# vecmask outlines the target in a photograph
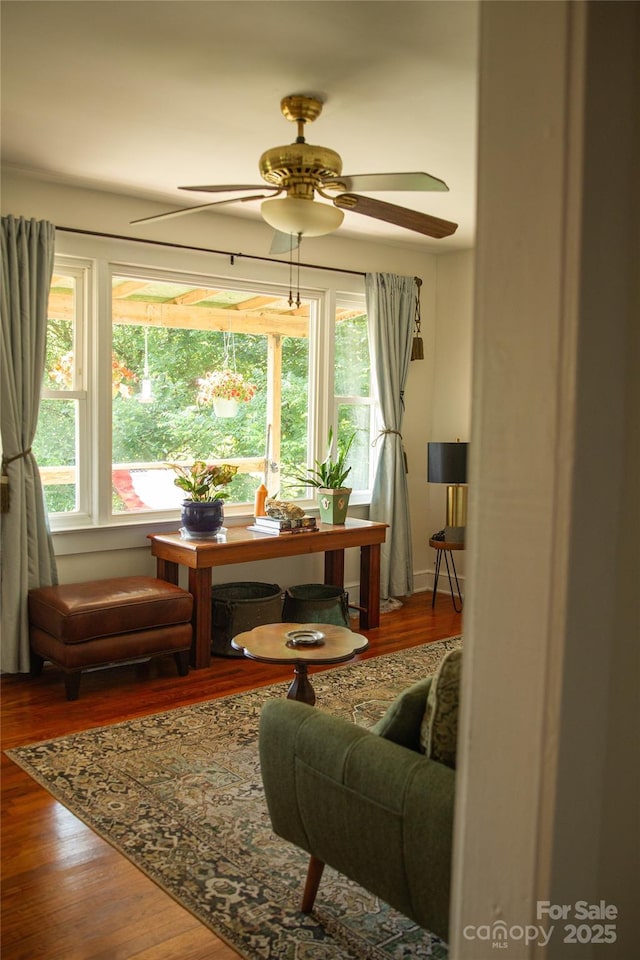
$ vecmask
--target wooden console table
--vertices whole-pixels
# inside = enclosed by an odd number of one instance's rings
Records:
[[[344,587],[344,552],[346,548],[360,547],[360,629],[370,629],[379,626],[380,591],[380,546],[385,540],[387,524],[350,518],[344,524],[334,525],[321,523],[317,531],[276,536],[250,530],[245,526],[229,526],[225,541],[185,540],[178,533],[149,535],[152,555],[156,557],[157,578],[178,584],[179,565],[188,567],[188,588],[194,598],[193,625],[192,666],[197,669],[209,666],[211,645],[211,602],[212,568],[229,564],[251,562],[324,552],[324,583]]]

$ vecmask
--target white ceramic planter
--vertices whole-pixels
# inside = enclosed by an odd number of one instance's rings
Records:
[[[238,411],[238,401],[234,399],[217,398],[213,400],[213,407],[215,415],[220,418],[230,418],[236,416]]]

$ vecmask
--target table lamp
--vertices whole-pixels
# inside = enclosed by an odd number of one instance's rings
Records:
[[[428,467],[427,482],[447,484],[447,497],[446,518],[444,530],[444,539],[448,542],[464,542],[467,516],[467,452],[469,443],[457,441],[458,442],[428,442]]]

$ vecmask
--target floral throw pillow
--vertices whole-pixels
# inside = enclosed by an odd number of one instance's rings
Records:
[[[426,709],[420,731],[420,747],[427,757],[455,769],[456,765],[457,730],[462,651],[457,649],[448,654],[442,661],[429,690]]]

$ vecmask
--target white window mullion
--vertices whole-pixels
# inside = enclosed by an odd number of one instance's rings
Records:
[[[330,427],[335,430],[336,411],[333,400],[334,384],[334,337],[336,306],[336,292],[328,289],[318,305],[317,328],[314,332],[313,342],[317,351],[314,367],[315,377],[313,395],[310,399],[309,419],[312,438],[313,459],[322,459],[326,452],[327,439]]]
[[[96,280],[96,322],[93,328],[92,360],[93,386],[92,448],[93,452],[92,482],[93,490],[93,514],[97,525],[107,524],[111,518],[111,447],[112,433],[111,360],[112,350],[111,299],[112,272],[108,263],[102,260],[97,263]]]
[[[79,512],[87,521],[91,513],[91,472],[90,423],[91,401],[89,393],[90,374],[88,346],[91,342],[94,313],[93,294],[93,264],[87,261],[82,276],[77,282],[76,293],[75,355],[77,359],[75,373],[77,387],[81,394],[78,401],[78,412],[76,425],[77,435],[76,447],[78,454],[77,472]]]

